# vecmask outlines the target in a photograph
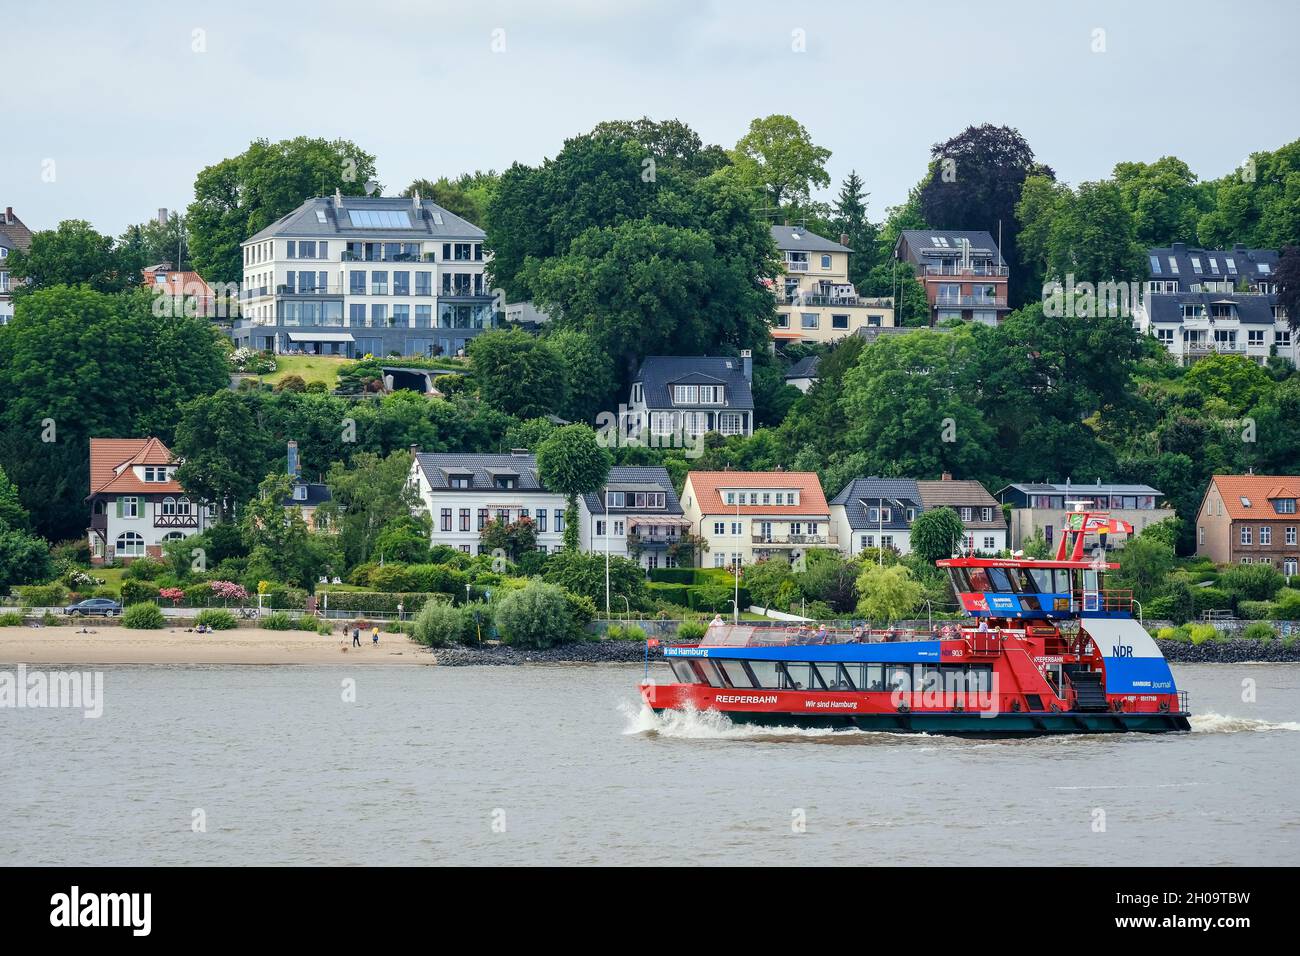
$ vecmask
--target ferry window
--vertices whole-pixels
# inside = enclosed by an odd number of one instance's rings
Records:
[[[972,591],[987,591],[992,590],[984,568],[970,568],[968,572]]]
[[[864,682],[859,685],[866,690],[877,691],[881,691],[885,690],[885,678],[882,664],[867,664],[865,667],[865,675]]]
[[[912,665],[889,665],[887,673],[887,690],[910,692],[912,688]]]
[[[988,576],[993,585],[993,590],[1001,592],[1007,592],[1012,590],[1008,577],[1004,570],[999,568],[987,568]]]
[[[1056,586],[1055,591],[1059,593],[1068,593],[1072,591],[1070,576],[1070,571],[1066,569],[1060,569],[1055,571]]]
[[[942,668],[943,686],[945,693],[961,693],[965,690],[966,678],[966,672],[964,667],[956,666],[945,666]]]
[[[718,666],[716,661],[702,661],[701,666],[711,686],[722,687],[730,686],[729,682],[724,678]]]
[[[845,689],[861,690],[865,689],[864,676],[864,665],[858,664],[841,664],[841,678],[848,680]]]
[[[968,577],[963,569],[957,568],[949,568],[950,578],[952,582],[954,590],[958,592],[967,592],[971,590]]]
[[[708,661],[691,661],[690,664],[696,674],[698,683],[707,683],[714,686],[722,686],[721,680],[717,676],[712,667],[710,667]]]
[[[916,665],[917,671],[916,677],[917,681],[917,686],[923,691],[933,691],[939,689],[940,683],[939,668],[935,665]]]
[[[749,661],[749,667],[758,682],[758,686],[765,688],[775,688],[779,686],[776,662],[770,661]]]
[[[1086,570],[1083,572],[1084,580],[1084,590],[1098,590],[1099,586],[1099,581],[1098,572],[1091,570]]]
[[[992,690],[992,665],[973,665],[968,669],[967,678],[967,689],[973,692],[988,693]]]
[[[852,690],[856,687],[845,679],[837,664],[823,663],[816,665],[816,670],[821,681],[825,688],[829,690]]]
[[[1052,580],[1052,571],[1049,569],[1029,569],[1029,573],[1034,583],[1034,591],[1041,593],[1050,593],[1053,591]]]
[[[723,672],[733,687],[748,688],[753,686],[741,661],[719,661],[714,662]]]
[[[1029,573],[1027,569],[1021,568],[1012,568],[1009,572],[1016,590],[1022,592],[1037,592],[1038,590],[1034,580]]]
[[[678,682],[686,684],[691,684],[699,682],[688,661],[672,660],[670,666]]]
[[[790,689],[803,690],[812,688],[809,670],[811,665],[804,663],[788,663],[784,665],[786,673],[782,683],[783,689]]]

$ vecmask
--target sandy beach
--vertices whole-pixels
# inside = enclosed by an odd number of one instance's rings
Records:
[[[352,647],[350,637],[345,641],[338,632],[328,637],[305,631],[278,631],[242,628],[205,634],[186,632],[182,626],[153,630],[134,630],[116,626],[85,625],[92,633],[80,633],[82,625],[57,627],[0,627],[0,663],[9,664],[315,664],[396,664],[433,665],[434,657],[405,635],[381,633],[378,646],[372,646],[369,634],[362,634],[362,648]]]

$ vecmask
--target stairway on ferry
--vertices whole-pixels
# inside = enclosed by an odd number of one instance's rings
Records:
[[[1101,683],[1101,674],[1076,666],[1067,667],[1067,673],[1076,690],[1076,709],[1081,712],[1096,712],[1105,711],[1109,708],[1106,695]]]

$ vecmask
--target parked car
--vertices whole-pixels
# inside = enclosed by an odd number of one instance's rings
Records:
[[[78,615],[111,616],[121,614],[123,606],[117,601],[106,598],[92,598],[70,606],[65,609],[65,614],[69,616]]]

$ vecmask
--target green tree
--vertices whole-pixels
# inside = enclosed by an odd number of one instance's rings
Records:
[[[863,182],[854,169],[848,175],[843,181],[840,191],[832,207],[831,224],[842,234],[848,237],[848,245],[854,252],[849,258],[849,280],[860,289],[864,286],[871,271],[876,266],[878,230],[867,218],[867,199],[869,195],[865,190]]]
[[[397,521],[403,522],[397,536],[411,544],[418,540],[426,554],[430,540],[429,516],[421,509],[418,518],[412,516],[419,506],[419,496],[408,481],[412,461],[408,452],[395,451],[386,456],[371,452],[361,452],[353,456],[350,465],[337,461],[331,466],[326,480],[332,499],[318,510],[336,532],[348,566],[364,563],[376,552],[381,535]],[[384,551],[385,560],[398,560],[398,540],[395,536]]]
[[[416,179],[400,194],[409,197],[419,194],[422,199],[430,200],[452,213],[476,225],[485,223],[487,207],[495,193],[499,178],[497,172],[489,170],[463,174],[453,180],[443,176],[436,180]]]
[[[6,527],[17,530],[26,530],[29,526],[30,514],[22,504],[16,487],[0,467],[0,527]]]
[[[96,232],[87,221],[80,220],[65,220],[54,230],[34,232],[29,249],[15,249],[7,261],[7,268],[15,281],[12,292],[14,299],[19,300],[39,290],[59,286],[84,285],[97,292],[114,293],[140,286],[143,282],[139,264],[117,247],[112,237]]]
[[[596,491],[604,485],[612,465],[612,457],[609,451],[600,445],[594,431],[586,425],[574,424],[557,430],[538,447],[536,454],[539,475],[544,486],[568,498],[564,536],[565,550],[576,551],[579,545],[579,515],[577,501],[577,495]]]
[[[336,189],[345,195],[364,195],[366,182],[375,176],[375,158],[349,141],[299,137],[272,143],[264,139],[255,140],[245,152],[201,170],[195,180],[194,195],[186,220],[194,266],[210,282],[240,282],[243,274],[242,242],[313,197],[332,195]]]
[[[1187,386],[1196,390],[1206,399],[1217,399],[1231,414],[1239,414],[1270,397],[1274,389],[1273,382],[1266,371],[1245,355],[1214,354],[1199,360],[1188,369],[1184,377]]]
[[[591,334],[571,328],[552,330],[544,339],[559,359],[563,372],[564,387],[562,402],[553,410],[561,417],[570,421],[592,422],[601,411],[616,407],[617,376],[612,357]]]
[[[544,580],[562,587],[567,591],[590,599],[596,607],[604,609],[606,605],[605,578],[605,556],[600,553],[586,553],[574,550],[567,550],[553,556],[547,561],[543,576]],[[609,558],[609,571],[611,606],[624,607],[621,597],[627,597],[629,607],[634,609],[646,606],[645,572],[636,561],[615,555]]]
[[[269,448],[273,445],[272,437],[259,420],[257,398],[225,390],[195,399],[181,407],[172,450],[183,462],[177,473],[177,479],[187,491],[203,500],[217,503],[224,520],[231,521],[238,506],[253,497],[261,477],[266,475]]]
[[[707,176],[728,165],[731,161],[725,150],[715,145],[706,145],[690,126],[679,120],[654,121],[644,117],[633,121],[609,121],[598,124],[593,130],[593,135],[607,135],[638,143],[655,162],[657,168],[666,168],[695,178]]]
[[[1072,274],[1077,282],[1121,282],[1139,280],[1146,272],[1145,250],[1136,240],[1133,217],[1125,205],[1121,189],[1112,182],[1082,183],[1075,193],[1064,198],[1052,219],[1047,243],[1048,276],[1062,280]]]
[[[1285,310],[1291,330],[1295,332],[1300,331],[1300,246],[1288,245],[1282,249],[1278,268],[1274,277],[1277,288],[1277,300],[1279,307]]]
[[[250,567],[264,568],[271,573],[275,582],[310,588],[326,565],[324,550],[315,542],[299,509],[285,506],[292,496],[292,483],[286,473],[272,473],[258,486],[258,494],[245,506],[241,526],[245,542],[250,552]]]
[[[1127,543],[1119,553],[1119,569],[1111,573],[1108,586],[1121,589],[1130,589],[1138,600],[1147,601],[1159,594],[1167,585],[1167,579],[1174,566],[1174,549],[1157,536],[1138,535]]]
[[[732,152],[732,160],[745,177],[762,188],[770,205],[776,209],[791,203],[807,203],[812,187],[824,188],[830,185],[830,178],[824,167],[831,154],[830,150],[815,145],[804,127],[788,115],[773,114],[767,117],[753,119],[747,132],[737,143]]]
[[[870,620],[885,623],[893,622],[914,613],[924,599],[925,587],[914,579],[910,570],[905,565],[880,566],[871,564],[865,565],[855,584],[859,595],[858,612]]]
[[[965,533],[965,526],[957,512],[948,506],[924,511],[913,522],[910,533],[911,551],[921,560],[927,564],[950,557],[956,552]]]
[[[563,404],[565,392],[565,369],[559,356],[548,341],[520,330],[492,330],[471,339],[468,349],[474,377],[483,399],[491,405],[519,418],[530,418],[552,413]]]
[[[1153,163],[1121,162],[1115,166],[1112,177],[1133,220],[1135,237],[1141,248],[1166,247],[1175,242],[1184,242],[1195,235],[1197,222],[1202,211],[1203,192],[1196,188],[1197,178],[1184,161],[1166,155]]]

